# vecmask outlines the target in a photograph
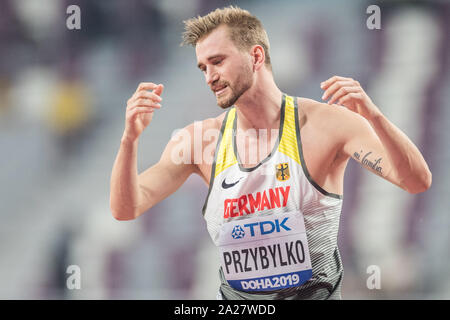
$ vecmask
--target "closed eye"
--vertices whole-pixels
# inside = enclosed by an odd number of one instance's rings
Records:
[[[215,56],[208,58],[208,61],[213,65],[221,65],[225,58],[225,57],[221,55],[219,56]],[[198,68],[204,73],[206,72],[207,68],[203,63],[198,63]]]

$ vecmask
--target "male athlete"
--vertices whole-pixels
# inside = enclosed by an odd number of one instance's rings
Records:
[[[177,190],[192,173],[198,174],[210,188],[202,211],[209,232],[221,256],[219,299],[340,299],[343,271],[337,243],[338,228],[342,202],[344,172],[350,157],[370,171],[411,193],[423,192],[431,186],[432,175],[421,153],[405,134],[389,121],[367,95],[358,82],[350,78],[335,76],[321,83],[324,103],[283,93],[274,82],[269,54],[269,41],[260,21],[247,11],[234,7],[228,7],[185,22],[184,43],[195,46],[198,67],[203,72],[206,82],[216,97],[218,106],[227,110],[215,118],[207,119],[200,123],[203,137],[200,144],[192,139],[182,139],[181,132],[168,143],[158,163],[141,173],[137,174],[137,156],[138,138],[152,120],[154,110],[161,108],[163,84],[141,83],[127,103],[125,128],[117,157],[112,170],[110,204],[113,216],[120,221],[134,219]],[[195,123],[181,130],[195,138]],[[200,145],[204,151],[202,161],[193,161]],[[180,150],[190,157],[187,161],[179,161]]]

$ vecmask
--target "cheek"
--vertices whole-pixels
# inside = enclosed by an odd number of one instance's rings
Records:
[[[252,80],[252,74],[253,74],[252,70],[253,66],[250,59],[243,59],[236,62],[231,62],[225,67],[221,71],[220,76],[223,82],[227,82],[230,87],[233,88],[241,86],[243,84],[247,83]]]
[[[241,83],[247,83],[252,81],[253,73],[252,69],[253,65],[246,63],[240,69],[238,80]]]

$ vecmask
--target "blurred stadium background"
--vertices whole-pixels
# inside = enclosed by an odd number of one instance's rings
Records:
[[[423,153],[433,174],[433,186],[423,194],[411,195],[368,172],[352,160],[346,173],[343,210],[341,218],[339,244],[344,264],[343,299],[450,299],[450,212],[449,208],[450,118],[450,1],[311,1],[127,0],[40,0],[0,0],[0,189],[0,299],[214,299],[219,285],[218,274],[219,258],[207,232],[201,211],[208,187],[195,175],[176,193],[133,222],[118,222],[109,211],[109,178],[124,126],[124,110],[127,101],[141,80],[165,84],[164,102],[140,140],[139,171],[156,162],[174,130],[221,112],[196,66],[194,49],[180,46],[183,20],[232,4],[245,8],[260,18],[269,34],[274,73],[277,83],[285,93],[321,100],[320,82],[335,74],[357,78],[380,109],[412,139]],[[381,30],[368,30],[366,7],[376,3],[381,9]],[[73,3],[81,8],[81,30],[68,30],[66,9]],[[66,286],[69,265],[78,265],[81,271],[81,289],[69,290]],[[366,283],[371,274],[369,266],[377,266],[381,272],[381,288],[370,290]]]

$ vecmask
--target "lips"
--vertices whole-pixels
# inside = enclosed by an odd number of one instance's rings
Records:
[[[219,96],[220,95],[226,90],[227,86],[223,87],[222,89],[218,90],[215,91],[216,96]]]
[[[228,85],[221,85],[213,88],[212,89],[216,96],[219,96],[220,95],[226,90],[227,86]]]

